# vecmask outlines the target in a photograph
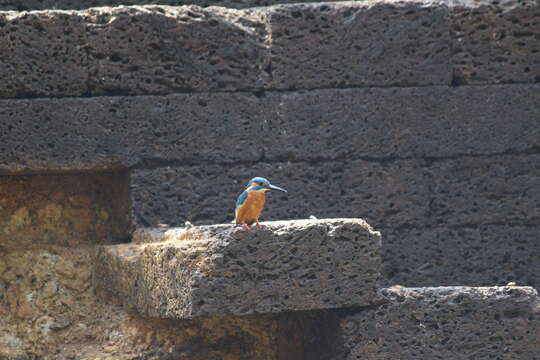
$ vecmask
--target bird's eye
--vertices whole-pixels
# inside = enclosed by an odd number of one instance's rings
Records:
[[[270,186],[266,183],[262,184],[262,185],[266,187]]]

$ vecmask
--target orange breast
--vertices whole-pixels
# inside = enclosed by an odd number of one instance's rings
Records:
[[[241,224],[245,223],[249,225],[259,220],[259,217],[264,207],[265,201],[265,193],[262,191],[248,191],[248,196],[244,203],[236,209],[236,223]]]

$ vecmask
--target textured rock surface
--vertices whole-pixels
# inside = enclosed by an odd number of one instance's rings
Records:
[[[540,155],[532,154],[524,157],[510,156],[495,156],[487,158],[477,159],[471,158],[446,160],[434,163],[429,169],[431,180],[433,185],[431,202],[432,220],[438,224],[460,224],[497,223],[538,225],[540,217]]]
[[[304,219],[312,215],[321,218],[330,216],[341,217],[365,217],[369,223],[397,226],[403,224],[421,222],[428,212],[428,183],[424,173],[422,161],[402,161],[383,164],[357,160],[321,164],[299,163],[259,163],[255,165],[240,165],[236,166],[216,165],[176,167],[136,171],[132,173],[131,191],[133,199],[133,212],[136,223],[145,226],[155,226],[159,223],[182,225],[186,220],[203,224],[233,221],[235,200],[240,192],[244,190],[249,179],[255,176],[266,176],[274,183],[289,190],[287,194],[269,193],[266,208],[260,218],[264,220]],[[213,185],[210,189],[208,186],[210,180]]]
[[[97,297],[90,281],[94,249],[88,247],[73,249],[51,246],[35,250],[19,250],[4,252],[0,249],[0,358],[8,360],[37,359],[133,360],[178,359],[201,360],[213,359],[234,360],[256,359],[267,360],[283,360],[290,359],[282,354],[293,353],[301,359],[308,348],[317,349],[329,339],[335,340],[339,321],[327,315],[311,313],[273,317],[232,317],[206,318],[192,321],[166,320],[143,318],[128,313],[119,306],[103,302]],[[295,331],[300,328],[304,330],[306,339],[302,339]],[[292,346],[287,340],[293,338],[299,340]],[[324,325],[332,334],[321,330]],[[319,357],[313,357],[309,359],[326,359]]]
[[[166,232],[174,232],[169,239],[162,238],[162,242],[142,244],[131,244],[103,247],[99,254],[94,279],[99,290],[108,295],[118,298],[128,307],[135,309],[144,316],[167,318],[192,318],[204,316],[232,314],[236,315],[336,308],[370,304],[375,296],[380,266],[380,234],[372,231],[368,224],[358,219],[330,219],[264,223],[264,228],[251,232],[232,225],[207,226],[190,229],[171,229]]]
[[[80,246],[85,244],[108,243],[128,238],[131,231],[130,202],[127,170],[74,174],[0,176],[0,238],[0,249],[22,249],[50,244],[69,246]]]
[[[540,3],[536,0],[475,1],[469,0],[446,0],[452,5],[451,18],[452,56],[455,84],[488,84],[518,82],[540,82]]]
[[[448,9],[437,4],[419,1],[409,2],[389,1],[346,2],[288,5],[270,8],[267,12],[269,31],[272,73],[271,88],[311,88],[368,85],[386,86],[391,85],[416,85],[449,84],[451,77],[451,69],[448,24]]]
[[[0,74],[4,80],[0,86],[0,97],[71,96],[133,94],[137,95],[164,94],[185,91],[258,91],[262,89],[301,89],[361,86],[411,86],[463,84],[534,83],[540,80],[539,16],[540,6],[536,0],[478,2],[466,0],[442,2],[379,0],[375,1],[286,4],[262,8],[239,10],[216,7],[183,6],[173,7],[153,5],[136,7],[98,8],[76,11],[55,11],[24,13],[7,12],[0,14],[0,41],[6,54],[0,61]],[[59,2],[55,7],[71,7]]]
[[[171,5],[175,6],[184,5],[213,6],[220,6],[236,8],[243,8],[259,6],[267,6],[276,4],[277,0],[150,0],[59,0],[0,0],[0,10],[36,10],[59,9],[83,9],[91,7],[108,6],[133,5],[143,5],[148,4]],[[315,2],[314,0],[279,0],[280,3]]]
[[[225,163],[235,161],[255,161],[262,155],[257,142],[264,117],[257,98],[250,94],[206,94],[194,95],[182,94],[163,97],[103,97],[67,99],[4,100],[0,106],[0,118],[7,120],[0,122],[0,169],[8,171],[29,170],[108,168],[120,165],[134,167],[154,167],[167,160],[183,161],[188,163],[205,161]],[[35,122],[36,115],[43,121]]]
[[[472,284],[479,286],[505,285],[510,282],[540,288],[540,244],[538,240],[539,226],[501,225],[481,225],[473,224],[467,227],[448,227],[444,226],[432,228],[426,227],[381,229],[384,239],[382,250],[383,262],[383,274],[389,284],[399,284],[405,286],[430,286]]]
[[[0,97],[23,97],[64,95],[77,96],[84,94],[87,90],[88,70],[88,58],[84,49],[85,39],[85,23],[83,17],[78,12],[55,12],[53,13],[0,13],[0,45],[2,49],[2,55],[0,59]]]
[[[470,154],[475,155],[527,150],[540,146],[540,130],[537,125],[540,110],[536,104],[540,102],[540,86],[536,85],[525,86],[437,87],[410,88],[321,90],[302,92],[269,93],[267,101],[275,116],[267,116],[264,155],[268,160],[308,160],[312,161],[363,157],[382,160],[394,158],[425,157],[434,158]]]
[[[189,90],[205,91],[210,90],[230,90],[263,88],[263,69],[265,60],[264,29],[259,18],[251,16],[249,13],[217,8],[206,10],[196,6],[189,7],[163,7],[107,8],[90,10],[85,13],[89,22],[88,44],[89,62],[89,91],[94,94],[146,94],[167,93]]]
[[[384,289],[382,293],[385,304],[376,310],[365,310],[354,314],[344,315],[341,322],[346,350],[344,354],[335,358],[348,360],[371,359],[511,359],[536,360],[540,351],[540,302],[535,289],[522,287],[478,288],[456,287],[440,288],[416,288]]]
[[[152,168],[180,164],[209,163],[216,164],[267,161],[326,161],[364,158],[377,161],[414,157],[438,158],[467,154],[481,155],[517,151],[531,151],[540,145],[540,129],[536,124],[540,111],[536,104],[540,102],[540,85],[452,87],[411,88],[320,90],[315,91],[271,93],[261,97],[249,93],[227,94],[183,94],[164,96],[106,97],[62,99],[0,100],[0,107],[0,148],[0,170],[76,169],[101,168],[122,165],[127,167]]]

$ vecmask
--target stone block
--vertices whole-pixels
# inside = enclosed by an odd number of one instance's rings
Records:
[[[322,309],[369,305],[376,295],[380,264],[380,234],[373,231],[367,223],[359,219],[329,219],[263,223],[263,229],[248,231],[234,225],[203,226],[187,229],[168,229],[169,237],[162,236],[161,241],[142,244],[127,244],[103,247],[99,253],[94,275],[95,286],[109,296],[119,298],[125,306],[135,309],[143,316],[166,318],[190,318],[210,316],[241,315]]]
[[[375,226],[394,226],[422,222],[427,215],[429,204],[429,188],[422,161],[409,160],[381,163],[356,160],[317,163],[263,163],[229,166],[225,165],[183,166],[133,171],[131,175],[131,191],[134,217],[139,226],[155,226],[159,223],[181,225],[187,220],[195,223],[206,224],[233,221],[236,198],[245,188],[249,180],[255,176],[265,176],[273,183],[288,189],[288,193],[268,193],[266,207],[260,219],[268,220],[305,219],[312,215],[319,218],[334,217],[362,217]]]
[[[88,70],[88,61],[85,47],[85,21],[79,12],[60,12],[24,13],[6,12],[0,13],[0,46],[2,54],[0,58],[0,98],[5,97],[67,96],[80,96],[87,92]]]
[[[391,288],[382,290],[384,304],[376,310],[363,310],[343,315],[341,323],[346,351],[334,359],[356,360],[361,359],[438,359],[456,360],[467,359],[536,360],[540,351],[540,303],[536,290],[526,287],[439,287],[435,288]]]
[[[452,63],[454,75],[453,84],[486,84],[509,83],[531,83],[540,82],[540,3],[536,0],[506,0],[502,1],[446,0],[450,4],[451,16]]]
[[[170,7],[146,6],[141,7],[99,8],[88,10],[85,14],[89,22],[88,49],[90,64],[89,87],[92,94],[164,94],[182,91],[237,90],[258,89],[263,87],[265,53],[264,36],[264,28],[257,16],[246,12],[221,8],[204,9],[197,6]]]
[[[434,162],[428,169],[431,186],[431,222],[438,225],[505,224],[530,225],[540,222],[540,205],[538,201],[540,197],[540,155],[532,154],[526,156],[506,155],[487,157],[468,157],[438,161]]]
[[[391,284],[398,284],[404,286],[450,286],[455,285],[482,286],[505,285],[510,282],[540,288],[540,244],[538,240],[539,226],[500,225],[488,225],[474,224],[469,227],[438,227],[432,228],[420,226],[412,228],[380,229],[385,239],[382,247],[383,269],[383,277]]]
[[[69,173],[49,175],[38,175],[0,176],[0,249],[16,249],[41,248],[51,244],[72,247],[78,247],[99,244],[108,244],[129,239],[131,231],[129,184],[129,174],[125,169],[107,172],[96,172],[80,174]]]
[[[167,96],[127,97],[102,97],[67,99],[0,100],[0,118],[7,121],[0,122],[0,170],[7,171],[29,170],[86,169],[118,167],[158,167],[165,161],[178,161],[193,163],[205,161],[223,163],[238,161],[254,161],[260,158],[263,147],[258,144],[264,107],[260,105],[258,98],[251,94],[178,94]]]
[[[362,2],[334,2],[275,6],[265,10],[269,29],[272,75],[269,87],[283,89],[319,88],[358,86],[391,86],[434,85],[451,84],[449,21],[448,8],[436,3],[417,1],[402,2],[390,0]]]
[[[345,89],[317,90],[306,92],[287,92],[273,93],[267,96],[268,107],[273,110],[266,123],[267,133],[264,139],[265,159],[283,161],[308,160],[312,161],[351,158],[387,159],[392,158],[427,157],[432,158],[471,154],[477,155],[529,150],[540,145],[540,128],[537,124],[540,117],[540,85],[521,85],[517,86],[466,86],[454,88],[446,87]]]

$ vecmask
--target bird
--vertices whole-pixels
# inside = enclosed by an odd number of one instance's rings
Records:
[[[251,230],[250,224],[251,226],[254,222],[258,228],[260,227],[259,220],[260,215],[264,207],[265,201],[265,193],[270,190],[276,190],[284,192],[288,192],[285,189],[271,184],[267,179],[260,177],[255,177],[249,181],[248,186],[239,196],[236,203],[235,216],[233,223],[240,225],[247,230]]]

